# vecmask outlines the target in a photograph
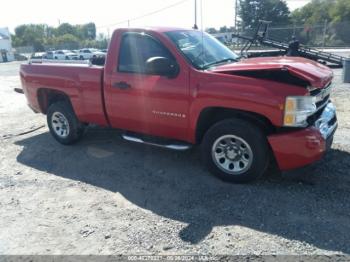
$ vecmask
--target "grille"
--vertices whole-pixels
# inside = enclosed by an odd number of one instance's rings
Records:
[[[331,84],[333,83],[329,83],[325,88],[319,89],[315,89],[311,91],[310,90],[310,95],[316,97],[316,101],[317,111],[314,115],[310,116],[307,121],[310,126],[314,125],[321,115],[323,110],[327,105],[330,101],[330,93],[333,85]]]
[[[326,106],[330,100],[330,94],[333,85],[331,81],[325,88],[319,89],[315,89],[310,92],[310,95],[316,97],[316,105],[318,110],[320,110]]]

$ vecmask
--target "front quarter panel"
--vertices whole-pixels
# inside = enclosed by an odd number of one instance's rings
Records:
[[[208,71],[194,71],[191,78],[191,89],[192,101],[190,110],[191,122],[191,140],[195,141],[195,132],[198,120],[201,113],[205,108],[215,107],[233,109],[259,114],[267,118],[276,127],[282,126],[283,116],[283,111],[285,99],[288,95],[305,95],[306,89],[272,81],[239,76],[220,73],[216,73]]]

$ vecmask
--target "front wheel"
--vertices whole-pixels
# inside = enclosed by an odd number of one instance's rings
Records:
[[[202,158],[210,171],[221,179],[225,181],[237,183],[245,183],[258,179],[264,172],[268,165],[270,157],[270,153],[266,137],[262,131],[257,127],[250,123],[239,119],[231,119],[229,120],[225,120],[216,124],[211,128],[208,131],[204,137],[202,145]]]
[[[84,132],[84,126],[77,118],[70,103],[64,101],[60,101],[51,105],[48,110],[47,115],[47,122],[51,133],[54,138],[60,143],[65,145],[69,145],[74,143],[78,141],[82,136]]]

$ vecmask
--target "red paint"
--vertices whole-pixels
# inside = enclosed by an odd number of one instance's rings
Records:
[[[268,139],[273,151],[279,167],[283,171],[285,171],[305,166],[310,164],[316,161],[320,160],[326,151],[326,142],[323,138],[318,130],[314,128],[308,128],[303,130],[282,134],[272,135]]]
[[[312,61],[301,58],[263,58],[247,59],[240,62],[218,67],[211,71],[199,71],[192,67],[163,32],[177,30],[172,28],[155,28],[151,29],[120,29],[115,31],[110,44],[105,67],[94,66],[51,64],[22,64],[20,73],[22,84],[29,106],[42,113],[38,100],[38,91],[42,88],[59,91],[66,94],[70,99],[77,116],[82,122],[92,123],[157,136],[176,139],[194,143],[198,118],[203,110],[210,107],[216,107],[236,109],[255,113],[264,116],[276,127],[282,127],[283,111],[281,107],[284,103],[286,97],[290,95],[307,95],[306,89],[287,84],[279,83],[272,81],[227,74],[227,72],[246,70],[278,70],[287,69],[293,74],[308,81],[315,87],[321,87],[330,82],[333,76],[331,70],[324,66]],[[145,32],[152,35],[164,44],[176,59],[180,67],[180,74],[174,79],[157,76],[128,74],[117,72],[117,65],[121,35],[127,31]],[[306,130],[274,135],[268,138],[280,166],[283,170],[301,166],[319,159],[324,151],[324,142],[315,129],[304,129]],[[111,84],[122,81],[128,82],[132,88],[125,90],[113,88]],[[159,114],[161,112],[173,113],[174,116]]]
[[[222,72],[233,72],[238,71],[267,70],[288,70],[292,74],[301,78],[307,81],[314,87],[322,88],[328,84],[332,80],[333,76],[328,67],[312,60],[307,59],[300,57],[263,57],[257,58],[247,59],[237,63],[225,65],[217,67],[215,71]]]

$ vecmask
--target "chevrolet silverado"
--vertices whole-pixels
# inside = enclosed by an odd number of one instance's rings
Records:
[[[82,137],[87,124],[93,124],[120,129],[125,140],[153,145],[175,150],[185,150],[200,144],[203,162],[213,174],[226,181],[235,182],[247,182],[259,178],[271,162],[275,162],[282,172],[306,166],[320,160],[332,143],[337,124],[336,111],[330,99],[333,75],[329,68],[313,61],[294,57],[270,57],[247,59],[238,56],[212,36],[200,31],[175,28],[129,28],[115,30],[110,43],[104,66],[76,64],[42,63],[29,63],[21,65],[20,74],[23,90],[30,106],[34,111],[46,114],[50,132],[57,141],[65,145],[74,143]]]

